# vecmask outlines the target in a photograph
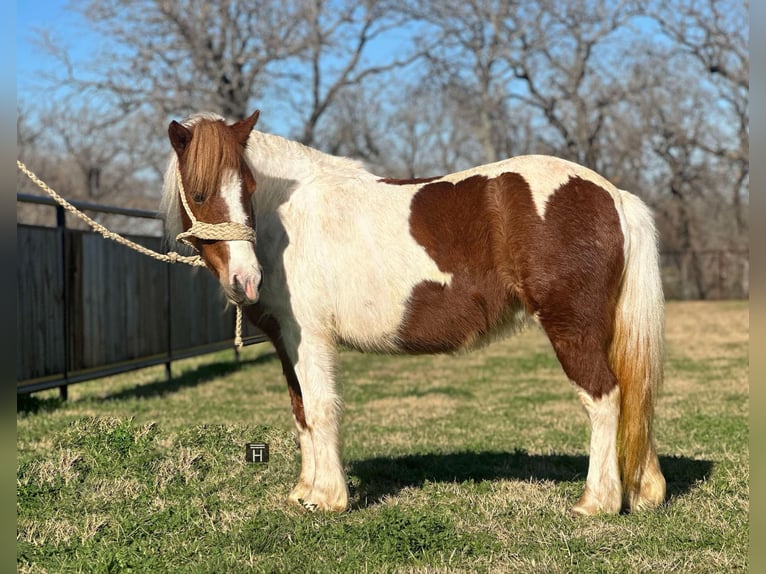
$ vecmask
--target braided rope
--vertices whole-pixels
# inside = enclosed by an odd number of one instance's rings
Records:
[[[198,221],[189,207],[183,186],[180,171],[177,167],[176,173],[180,195],[183,207],[192,224],[190,229],[177,235],[176,239],[194,247],[189,238],[195,238],[209,240],[226,240],[233,241],[240,240],[255,243],[256,238],[254,229],[250,226],[240,223],[234,222],[208,223]]]
[[[80,211],[41,180],[22,162],[17,159],[17,167],[34,183],[54,199],[58,204],[106,238],[117,242],[157,260],[172,263],[179,262],[194,266],[205,266],[204,262],[200,256],[185,256],[173,251],[163,254],[157,252],[136,243],[106,228]]]
[[[112,240],[145,255],[157,260],[169,263],[184,263],[188,265],[200,267],[206,265],[201,256],[185,256],[173,251],[163,254],[145,247],[109,230],[79,210],[44,182],[21,161],[17,159],[17,167],[34,183],[54,199],[59,205],[91,227],[105,238]],[[192,227],[187,231],[177,235],[176,239],[194,247],[188,238],[195,237],[202,239],[221,240],[239,240],[255,242],[255,230],[248,226],[233,222],[227,222],[215,224],[200,222],[194,217],[187,203],[180,174],[178,174],[179,191],[184,208],[192,223]],[[242,332],[242,305],[237,303],[236,308],[235,335],[234,344],[238,350],[243,347]]]

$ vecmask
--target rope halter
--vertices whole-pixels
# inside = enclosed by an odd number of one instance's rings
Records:
[[[205,240],[224,241],[248,241],[255,247],[256,238],[255,229],[245,224],[234,222],[208,223],[197,220],[188,205],[180,171],[177,165],[176,174],[182,206],[191,222],[191,227],[186,231],[180,233],[176,236],[176,240],[184,243],[196,250],[197,248],[191,240],[193,238]],[[243,346],[242,333],[242,304],[236,303],[235,347],[240,350]]]
[[[183,207],[192,224],[188,230],[180,233],[176,236],[176,240],[184,243],[196,249],[190,239],[195,238],[205,240],[247,241],[255,245],[256,237],[254,228],[245,224],[234,222],[208,223],[197,220],[193,214],[188,204],[181,177],[180,169],[177,168],[176,173],[180,195]]]

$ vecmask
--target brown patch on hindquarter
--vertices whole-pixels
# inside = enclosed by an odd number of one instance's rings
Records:
[[[538,214],[529,184],[519,173],[506,173],[492,179],[476,175],[457,183],[437,182],[426,184],[412,199],[410,221],[411,234],[442,271],[453,275],[449,286],[427,280],[415,286],[408,302],[408,311],[398,333],[400,347],[411,352],[453,351],[487,334],[500,325],[514,304],[523,305],[529,313],[538,316],[568,377],[597,398],[617,384],[608,362],[608,351],[613,332],[614,313],[624,260],[622,231],[613,200],[607,191],[587,180],[572,178],[549,197],[543,219]]]
[[[530,313],[537,314],[568,377],[597,399],[615,387],[616,379],[609,365],[608,354],[613,334],[615,311],[624,263],[623,236],[618,215],[611,194],[594,183],[574,176],[548,198],[543,219],[538,216],[530,191],[519,186],[511,187],[511,205],[509,211],[509,252],[521,286],[520,295]]]

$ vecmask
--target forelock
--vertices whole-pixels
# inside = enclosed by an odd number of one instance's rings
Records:
[[[192,138],[180,162],[180,167],[184,181],[190,193],[195,195],[202,194],[205,198],[220,188],[222,175],[233,169],[238,170],[240,166],[241,147],[221,117],[213,114],[198,114],[191,117],[183,123],[192,130]]]

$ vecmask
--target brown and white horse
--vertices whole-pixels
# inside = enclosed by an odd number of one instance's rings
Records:
[[[216,114],[198,114],[168,127],[173,152],[164,183],[163,207],[170,235],[189,229],[190,219],[179,201],[178,173],[195,219],[211,223],[230,221],[255,226],[257,241],[192,240],[232,301],[246,304],[246,316],[270,337],[282,362],[300,442],[302,470],[288,499],[307,508],[340,511],[348,507],[348,492],[338,440],[341,404],[333,377],[338,342],[363,351],[390,353],[441,353],[475,348],[535,320],[546,333],[567,376],[572,381],[587,412],[591,427],[589,467],[584,492],[572,511],[585,514],[655,507],[665,499],[665,484],[653,442],[652,427],[655,396],[662,379],[663,305],[654,223],[649,209],[638,199],[587,168],[550,156],[522,156],[441,177],[421,180],[387,180],[369,173],[357,162],[327,155],[298,143],[253,130],[259,112],[230,126]]]

